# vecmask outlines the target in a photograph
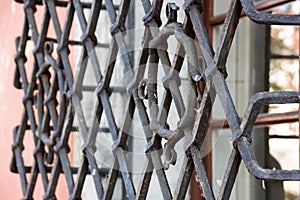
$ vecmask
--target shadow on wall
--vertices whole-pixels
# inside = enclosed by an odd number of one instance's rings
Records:
[[[272,200],[276,199],[277,200],[283,200],[285,199],[284,194],[283,181],[266,181],[266,190],[268,191],[267,195],[268,193],[267,199]],[[271,155],[269,155],[268,158],[268,164],[267,168],[272,168],[281,169],[281,167],[278,161]]]

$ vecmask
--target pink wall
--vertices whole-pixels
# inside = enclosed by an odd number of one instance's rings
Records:
[[[23,110],[22,100],[23,94],[23,90],[18,90],[13,87],[13,77],[15,68],[14,57],[16,52],[15,47],[15,38],[21,34],[24,18],[23,5],[15,3],[13,0],[1,0],[0,7],[0,11],[1,15],[0,20],[0,110],[0,125],[1,129],[0,134],[0,199],[22,199],[22,193],[20,179],[18,174],[12,174],[9,169],[12,156],[11,146],[13,142],[12,132],[14,127],[20,123],[21,117]],[[25,146],[31,146],[31,148],[26,148],[24,152],[24,157],[25,163],[31,164],[33,147],[30,133],[29,136],[25,143]],[[58,199],[67,199],[67,194],[68,194],[66,186],[61,186],[56,192]],[[35,199],[41,199],[43,192],[39,179],[39,184],[37,185],[35,195],[34,194]],[[65,185],[64,177],[61,176],[62,184]],[[29,52],[32,52],[31,48]]]

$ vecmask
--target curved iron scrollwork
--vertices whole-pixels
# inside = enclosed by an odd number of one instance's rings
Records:
[[[299,24],[299,16],[272,15],[259,13],[254,9],[251,0],[232,0],[220,37],[220,43],[215,53],[207,37],[201,16],[203,8],[202,0],[185,0],[183,6],[186,16],[183,24],[177,22],[177,11],[179,7],[172,3],[168,3],[166,8],[168,21],[161,29],[162,22],[160,16],[164,0],[153,0],[152,4],[147,0],[141,0],[145,12],[144,23],[144,38],[135,70],[133,60],[129,53],[125,37],[126,21],[130,7],[131,0],[122,0],[119,6],[114,5],[113,0],[105,0],[105,4],[100,0],[96,0],[88,3],[77,0],[62,1],[58,0],[15,0],[24,5],[25,20],[22,35],[17,39],[16,70],[14,82],[15,87],[24,91],[24,111],[20,123],[14,130],[13,158],[11,165],[11,171],[20,175],[24,199],[32,199],[38,175],[41,176],[44,192],[44,199],[55,199],[55,192],[61,172],[66,180],[70,199],[80,199],[85,180],[88,175],[92,176],[98,199],[111,199],[114,192],[117,179],[122,178],[124,185],[124,192],[128,199],[146,199],[153,171],[156,173],[164,199],[184,199],[195,168],[205,199],[215,199],[203,162],[200,150],[208,130],[211,111],[217,95],[220,99],[231,130],[234,148],[228,162],[218,199],[229,199],[230,195],[240,163],[244,161],[250,173],[260,179],[273,180],[300,180],[299,170],[290,171],[262,169],[251,152],[250,146],[252,141],[251,132],[261,104],[282,103],[300,103],[300,92],[257,93],[250,101],[242,123],[237,113],[225,80],[227,76],[226,63],[234,35],[243,9],[250,18],[259,23],[272,24]],[[145,169],[141,177],[138,188],[134,186],[129,167],[130,162],[127,158],[129,132],[130,132],[134,113],[138,113],[147,142],[145,153],[147,157]],[[120,52],[124,67],[124,74],[128,75],[126,85],[128,99],[122,124],[118,126],[114,117],[120,113],[114,113],[110,100],[111,90],[110,86],[118,54]],[[113,144],[113,165],[106,171],[98,167],[95,154],[97,149],[95,143],[98,132],[105,127],[100,126],[101,116],[106,116]],[[101,70],[96,48],[99,44],[95,33],[100,13],[105,9],[112,24],[110,31],[112,37],[104,73]],[[94,77],[98,85],[93,89],[96,98],[91,116],[91,126],[88,126],[81,104],[84,78],[87,67],[86,58],[91,62]],[[172,194],[165,172],[171,164],[175,164],[177,155],[174,147],[184,136],[188,137],[184,154],[184,159],[176,188]],[[70,149],[70,136],[77,128],[83,142],[82,149],[83,154],[80,168],[72,167],[69,159]],[[24,148],[23,139],[28,132],[32,133],[35,146],[34,161],[31,166],[25,166],[22,154]],[[185,54],[187,59],[187,65],[189,88],[187,101],[185,103],[180,88],[181,81],[179,74],[184,62]],[[74,69],[69,55],[73,45],[80,45],[82,49],[78,68]],[[72,41],[69,34],[76,14],[82,34],[81,41]],[[172,101],[174,102],[179,118],[176,128],[171,129],[167,121]],[[172,63],[167,50],[167,38],[173,35],[179,43]],[[28,69],[25,51],[29,40],[34,43],[34,60],[33,67]],[[162,79],[163,94],[159,104],[157,90],[159,61],[162,65],[165,75]],[[37,9],[45,9],[40,30],[37,23],[35,14]],[[64,7],[66,11],[63,27],[58,16],[57,7]],[[52,21],[56,38],[48,38],[49,21]],[[90,9],[89,18],[85,16],[84,9]],[[108,185],[103,183],[103,176],[107,176]],[[78,121],[78,127],[73,126],[75,116]],[[162,164],[161,155],[162,149],[165,159]],[[162,139],[167,140],[163,148]],[[202,54],[202,61],[197,57]],[[148,67],[148,74],[144,73]],[[31,174],[29,180],[27,174]]]

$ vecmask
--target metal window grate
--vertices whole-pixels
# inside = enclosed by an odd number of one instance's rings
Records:
[[[14,130],[13,158],[10,170],[20,175],[24,199],[32,199],[38,175],[41,176],[45,195],[43,199],[55,199],[55,191],[61,172],[66,180],[70,199],[81,199],[82,188],[87,176],[92,175],[95,188],[99,199],[111,199],[113,194],[119,173],[124,184],[126,197],[130,199],[146,199],[153,171],[156,173],[164,199],[184,199],[195,168],[205,199],[215,199],[203,162],[200,150],[208,128],[211,111],[216,94],[220,97],[232,135],[234,148],[227,165],[218,199],[228,199],[230,195],[241,160],[243,160],[250,173],[260,179],[270,180],[300,180],[300,171],[275,170],[261,169],[251,151],[251,132],[259,110],[263,104],[282,103],[300,103],[299,92],[288,92],[258,93],[252,98],[242,123],[237,113],[225,80],[227,75],[226,62],[234,34],[243,8],[248,16],[256,22],[270,24],[300,24],[300,15],[274,15],[258,12],[253,6],[251,0],[232,0],[222,31],[220,43],[215,53],[208,39],[201,17],[202,5],[201,0],[186,0],[183,5],[186,12],[185,24],[176,23],[176,4],[167,4],[168,24],[161,28],[160,14],[163,0],[154,0],[152,4],[147,0],[141,0],[146,15],[143,20],[145,25],[143,42],[138,62],[138,70],[134,71],[133,61],[128,52],[123,33],[126,29],[125,23],[131,0],[122,0],[120,6],[116,6],[111,0],[106,0],[104,5],[101,0],[95,0],[90,3],[84,3],[79,0],[62,1],[54,0],[15,0],[24,5],[25,21],[22,35],[17,41],[15,87],[24,90],[24,111],[20,123]],[[128,135],[136,108],[147,140],[147,161],[145,170],[141,177],[138,187],[134,185],[128,168],[129,162],[126,158]],[[126,73],[130,81],[126,86],[129,99],[127,103],[122,126],[117,127],[114,117],[117,113],[113,113],[110,102],[110,84],[118,51],[121,53]],[[107,130],[99,125],[102,115],[107,115],[109,131],[114,142],[113,152],[114,158],[113,166],[108,171],[108,184],[104,184],[101,178],[107,175],[107,170],[98,168],[95,156],[95,139],[100,128]],[[87,67],[84,59],[89,59],[93,67],[93,73],[98,84],[96,88],[87,88],[95,91],[97,97],[92,115],[92,126],[88,128],[83,112],[81,102],[84,74]],[[95,50],[96,46],[107,47],[107,45],[97,44],[95,33],[100,12],[108,12],[112,25],[110,30],[113,37],[109,44],[109,54],[104,72],[100,71],[99,61]],[[178,180],[177,187],[172,194],[165,172],[169,164],[175,164],[176,156],[174,145],[184,136],[190,139]],[[73,123],[75,114],[77,118],[80,136],[84,142],[82,162],[79,168],[72,167],[68,158],[70,150],[69,143],[70,134],[74,131]],[[188,62],[189,82],[196,96],[190,98],[188,102],[184,102],[179,87],[178,73],[181,69],[185,52]],[[35,146],[34,161],[31,166],[25,166],[22,154],[24,148],[23,139],[28,130],[32,133]],[[163,48],[162,41],[171,35],[175,35],[179,42],[175,58],[171,64],[167,50]],[[163,65],[165,74],[164,83],[164,94],[158,105],[157,96],[157,64],[159,60]],[[175,130],[170,130],[166,122],[172,101],[175,103],[180,120]],[[69,54],[73,45],[82,46],[79,69],[73,72]],[[32,41],[36,47],[33,53],[35,59],[31,73],[27,68],[25,52],[28,41]],[[69,35],[76,14],[82,32],[81,41],[72,41]],[[187,38],[195,38],[203,57],[203,63],[198,63],[196,47]],[[35,14],[38,8],[44,11],[41,27],[39,30]],[[66,18],[61,22],[58,17],[57,6],[66,9]],[[47,38],[50,20],[53,24],[56,38]],[[83,8],[92,9],[88,18],[84,13]],[[149,65],[148,75],[145,74],[145,65]],[[160,149],[166,158],[162,162]],[[162,138],[168,142],[162,147]],[[55,50],[53,43],[59,46]],[[145,109],[147,101],[149,111]],[[192,134],[188,134],[188,130],[192,130]],[[198,88],[205,86],[203,91]],[[196,106],[199,112],[194,111]],[[73,174],[77,174],[75,180]]]

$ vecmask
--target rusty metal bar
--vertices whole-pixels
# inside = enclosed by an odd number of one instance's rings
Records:
[[[244,8],[244,10],[247,16],[252,20],[257,23],[263,24],[274,25],[299,25],[300,23],[300,15],[298,14],[293,15],[289,14],[277,14],[262,12],[258,11],[254,6],[253,2],[250,0],[241,0],[241,2]]]
[[[287,3],[295,1],[296,0],[276,0],[268,1],[270,0],[266,0],[262,1],[256,2],[254,4],[255,8],[259,11],[262,11],[267,10],[273,8],[277,6],[283,5]],[[211,26],[215,26],[220,25],[225,22],[226,13],[222,14],[219,15],[215,16],[214,16],[209,19],[209,23]],[[241,17],[245,17],[246,15],[244,11],[243,11],[241,15]]]
[[[285,123],[290,123],[297,122],[299,119],[298,115],[298,111],[291,111],[293,112],[282,113],[278,113],[266,114],[268,113],[259,114],[255,122],[254,126],[268,126]],[[212,120],[210,128],[214,129],[218,129],[229,128],[228,121],[225,119],[221,119],[223,120]],[[243,119],[244,118],[240,118],[242,122]]]
[[[112,0],[105,0],[105,4],[100,0],[84,3],[80,0],[60,1],[15,0],[24,5],[25,21],[22,34],[17,41],[16,69],[14,81],[15,88],[24,90],[24,110],[20,124],[14,131],[13,158],[10,171],[20,174],[21,183],[24,199],[32,199],[38,176],[41,175],[44,192],[44,199],[56,199],[55,193],[60,175],[65,178],[70,199],[80,199],[87,175],[92,177],[97,199],[111,199],[116,191],[117,179],[121,179],[124,195],[129,199],[146,199],[154,170],[164,199],[184,199],[195,169],[205,199],[229,199],[241,161],[243,160],[251,174],[261,179],[282,180],[299,180],[299,171],[272,170],[262,169],[251,152],[252,130],[255,125],[297,120],[296,113],[286,113],[286,119],[278,119],[284,115],[260,115],[257,120],[258,111],[263,104],[278,103],[299,103],[299,92],[257,93],[250,101],[248,109],[243,120],[238,116],[232,98],[225,80],[227,76],[226,63],[234,35],[243,9],[250,12],[253,8],[250,1],[232,0],[223,28],[216,54],[211,46],[211,39],[208,35],[201,14],[204,8],[209,6],[209,18],[212,12],[212,4],[202,4],[202,0],[186,0],[183,6],[186,12],[184,24],[177,22],[177,11],[179,7],[173,3],[167,3],[166,12],[168,22],[162,26],[161,13],[163,4],[163,0],[141,0],[145,12],[144,21],[144,39],[141,45],[136,69],[126,37],[126,21],[132,1],[122,0],[120,5],[116,6]],[[201,153],[209,127],[225,127],[220,121],[214,121],[210,125],[210,116],[216,95],[220,98],[226,117],[225,121],[231,129],[234,149],[228,162],[219,194],[215,196]],[[130,167],[132,160],[128,159],[129,137],[135,113],[138,115],[146,141],[144,171],[138,183],[134,184]],[[118,54],[124,63],[124,75],[127,79],[122,87],[122,95],[128,96],[122,123],[118,125],[114,117],[121,114],[114,111],[111,103],[112,83]],[[109,169],[99,168],[96,155],[96,137],[103,132],[110,133],[113,143],[111,150],[113,154],[113,162]],[[165,172],[171,165],[176,165],[177,155],[175,146],[183,138],[187,139],[183,165],[173,194]],[[70,134],[77,131],[82,141],[82,159],[79,168],[74,168],[69,160],[70,146]],[[99,44],[95,33],[101,22],[100,12],[107,12],[111,23],[110,32],[112,38],[109,45]],[[25,166],[22,153],[27,144],[23,144],[25,132],[32,132],[35,146],[34,161],[31,166]],[[91,125],[88,125],[82,105],[82,94],[84,90],[92,91],[95,98],[91,115]],[[29,81],[25,53],[29,40],[35,44],[33,53],[35,60]],[[180,75],[182,67],[187,68],[189,89],[187,101],[183,96]],[[97,86],[82,86],[88,66],[86,60],[90,61]],[[76,14],[82,34],[79,42],[70,38],[71,29]],[[78,66],[75,71],[71,60],[72,45],[81,45],[81,53]],[[166,40],[172,35],[178,41],[173,62],[171,62]],[[171,104],[175,105],[179,120],[176,127],[171,129],[167,121],[171,114]],[[109,47],[103,74],[99,56],[95,48]],[[280,15],[264,15],[260,23],[284,23]],[[67,9],[63,29],[56,8]],[[44,13],[40,29],[36,15],[36,9],[43,9]],[[51,20],[56,38],[49,38],[48,31]],[[158,80],[158,63],[162,64],[164,78]],[[158,97],[157,84],[161,80],[163,85],[163,95]],[[257,7],[264,8],[276,5],[262,2]],[[108,123],[103,128],[100,122],[105,114]],[[296,15],[284,19],[297,19]],[[73,124],[76,117],[78,121],[75,128]],[[89,9],[89,16],[85,13],[85,9]],[[187,66],[184,66],[184,59],[187,59]],[[31,173],[28,181],[26,174]],[[54,43],[58,45],[56,50]]]

